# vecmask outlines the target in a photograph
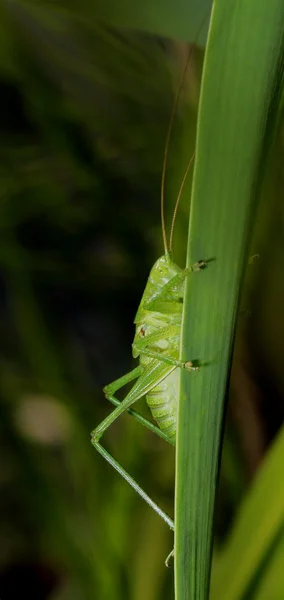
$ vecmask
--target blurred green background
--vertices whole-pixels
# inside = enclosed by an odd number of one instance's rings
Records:
[[[160,225],[160,183],[164,146],[173,100],[188,51],[187,44],[132,31],[118,31],[96,20],[81,19],[78,14],[18,3],[1,5],[0,80],[1,107],[0,214],[1,439],[2,447],[0,474],[1,493],[0,590],[1,600],[15,599],[24,589],[31,599],[70,600],[156,600],[173,598],[173,569],[166,569],[163,563],[173,544],[172,534],[92,448],[89,433],[111,410],[101,388],[132,368],[131,345],[134,331],[133,320],[152,263],[163,252]],[[231,380],[223,457],[215,520],[216,554],[224,552],[234,520],[283,421],[284,369],[284,300],[283,126],[281,120],[264,181],[261,202],[254,225],[251,256],[244,284]],[[174,472],[174,450],[125,415],[106,434],[103,442],[168,513],[173,514]],[[194,143],[203,51],[194,49],[174,127],[166,182],[168,224],[185,167],[180,158],[187,143],[189,160]],[[186,202],[180,206],[174,238],[175,260],[183,266],[186,246],[188,218]],[[270,600],[284,598],[284,581],[277,593],[265,596]],[[258,598],[261,584],[247,598]],[[279,482],[283,476],[283,462],[279,461]],[[142,401],[138,410],[149,415]],[[272,549],[262,572],[273,557]],[[279,517],[277,534],[282,541]],[[184,196],[189,193],[190,178]]]

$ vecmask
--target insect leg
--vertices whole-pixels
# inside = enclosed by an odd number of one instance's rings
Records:
[[[153,509],[169,526],[172,529],[174,529],[174,524],[172,520],[148,495],[116,460],[103,448],[99,442],[103,434],[114,421],[133,404],[152,389],[154,385],[156,385],[169,373],[169,367],[158,363],[155,365],[144,369],[142,373],[125,398],[117,407],[91,434],[91,442],[97,450],[113,467]]]
[[[139,413],[133,409],[129,408],[127,411],[129,415],[135,418],[140,424],[144,426],[167,442],[174,446],[175,446],[175,441],[174,441],[170,438],[162,431],[150,421],[144,417]],[[108,397],[110,398],[106,398],[115,406],[118,406],[122,402],[117,399],[118,398],[112,397]]]
[[[170,365],[173,365],[177,367],[184,368],[190,371],[197,371],[199,370],[199,366],[194,364],[192,361],[184,361],[172,358],[172,357],[164,355],[165,354],[145,349],[139,349],[139,353],[151,358],[152,358]]]
[[[189,267],[183,270],[187,275],[189,272],[198,271],[203,269],[206,268],[207,264],[208,264],[206,260],[200,260],[196,262]]]
[[[155,296],[155,298],[144,304],[147,310],[152,310],[160,312],[167,312],[171,307],[167,304],[165,305],[162,303],[167,302],[165,303],[171,302],[176,303],[183,299],[184,291],[184,283],[187,276],[192,272],[198,271],[204,269],[207,265],[206,261],[200,260],[198,262],[178,273],[167,283],[165,284]]]
[[[160,362],[154,365],[150,365],[146,368],[143,368],[142,372],[133,386],[123,401],[119,403],[115,410],[110,413],[99,425],[92,433],[92,437],[99,441],[100,438],[109,426],[122,414],[126,411],[136,402],[145,395],[165,377],[172,369],[166,365],[162,366]],[[120,378],[120,384],[121,380],[125,381],[125,377]],[[129,382],[129,373],[126,379]]]
[[[118,390],[125,386],[125,385],[138,378],[143,372],[143,366],[139,365],[131,371],[106,386],[105,386],[103,390],[108,400],[117,390]]]
[[[190,371],[199,369],[198,365],[190,361],[184,361],[180,360],[174,356],[167,356],[165,352],[161,352],[154,350],[149,350],[149,347],[154,348],[157,343],[179,335],[179,327],[176,323],[162,328],[158,331],[140,338],[132,345],[135,355],[143,354],[146,356],[177,367],[184,368]]]
[[[116,407],[120,405],[121,401],[114,396],[115,392],[134,379],[140,376],[143,371],[143,367],[139,366],[130,372],[111,383],[106,386],[103,390],[107,399]],[[150,421],[131,408],[126,411],[137,420],[140,424],[144,426],[163,439],[173,445],[176,443],[171,439],[155,425]]]
[[[169,554],[166,559],[165,562],[166,567],[168,567],[169,569],[170,565],[170,560],[173,556],[174,558],[174,548]]]
[[[147,503],[166,523],[170,528],[172,530],[174,530],[174,522],[149,496],[119,463],[102,447],[99,443],[92,440],[92,444],[97,450],[105,459],[132,487]]]

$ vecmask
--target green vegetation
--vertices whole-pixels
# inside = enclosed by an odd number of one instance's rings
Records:
[[[89,433],[112,409],[102,394],[103,386],[134,367],[131,351],[134,328],[132,323],[152,263],[163,253],[159,201],[163,151],[172,104],[188,49],[180,40],[193,40],[208,7],[201,2],[164,4],[113,2],[41,2],[17,0],[0,4],[0,82],[1,99],[0,222],[1,433],[4,450],[1,463],[0,596],[15,598],[26,585],[31,598],[55,600],[172,600],[174,596],[174,564],[167,570],[163,564],[174,543],[169,529],[91,447]],[[204,600],[208,599],[212,529],[214,541],[210,600],[282,600],[284,596],[283,561],[284,490],[283,485],[283,399],[284,395],[283,142],[282,96],[283,68],[283,1],[217,1],[206,56],[199,116],[190,231],[187,262],[211,258],[206,269],[188,279],[182,355],[205,363],[199,372],[182,376],[177,468],[176,600]],[[168,513],[174,515],[174,449],[125,415],[105,434],[104,445]],[[166,183],[166,206],[168,227],[183,173],[194,148],[203,57],[202,47],[193,52],[174,127]],[[174,241],[174,260],[183,267],[186,258],[190,180],[189,176],[177,219]],[[225,404],[228,400],[221,468],[213,519],[217,469]],[[148,408],[140,400],[136,409],[149,418]]]
[[[271,141],[270,131],[277,119],[283,74],[282,54],[284,27],[284,4],[277,0],[269,5],[252,0],[242,4],[220,0],[214,8],[205,60],[200,104],[187,264],[201,258],[211,261],[202,277],[188,279],[185,299],[182,350],[182,357],[201,358],[204,364],[199,377],[189,377],[185,371],[181,375],[180,406],[177,447],[176,520],[176,600],[204,600],[208,599],[213,515],[226,393],[241,283],[245,266],[249,261],[249,247],[251,235],[251,221],[255,219],[263,166]]]

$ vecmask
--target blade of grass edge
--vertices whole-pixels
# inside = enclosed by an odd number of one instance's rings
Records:
[[[255,0],[217,0],[214,5],[205,60],[199,114],[196,158],[191,209],[190,232],[187,257],[187,265],[201,259],[211,259],[206,270],[192,275],[186,283],[181,355],[183,360],[199,359],[204,364],[199,373],[181,372],[176,458],[175,551],[175,584],[176,600],[207,600],[209,593],[210,568],[212,547],[212,525],[226,392],[240,286],[245,262],[253,209],[256,205],[257,184],[264,143],[266,122],[271,102],[279,92],[277,88],[283,39],[284,5],[282,0],[273,0],[269,4]]]

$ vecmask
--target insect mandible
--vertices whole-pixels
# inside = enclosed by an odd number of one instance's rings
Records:
[[[116,407],[91,433],[91,442],[96,449],[173,530],[174,522],[148,495],[120,464],[105,449],[100,442],[102,435],[121,414],[127,411],[146,427],[173,445],[175,441],[177,417],[177,396],[179,373],[180,367],[189,371],[197,371],[199,367],[192,360],[180,361],[180,337],[185,278],[191,273],[206,268],[206,261],[200,260],[190,267],[182,270],[172,259],[172,240],[177,210],[187,175],[194,158],[194,154],[188,165],[181,184],[174,210],[169,241],[167,241],[164,212],[164,189],[167,160],[170,138],[175,113],[192,49],[191,47],[183,73],[172,111],[165,146],[161,190],[161,220],[165,254],[156,261],[152,268],[135,318],[135,334],[132,346],[133,357],[139,359],[139,365],[129,372],[105,387],[104,392],[107,399]],[[131,408],[144,395],[158,427]],[[126,397],[121,401],[117,399],[115,393],[131,381],[135,382]]]

